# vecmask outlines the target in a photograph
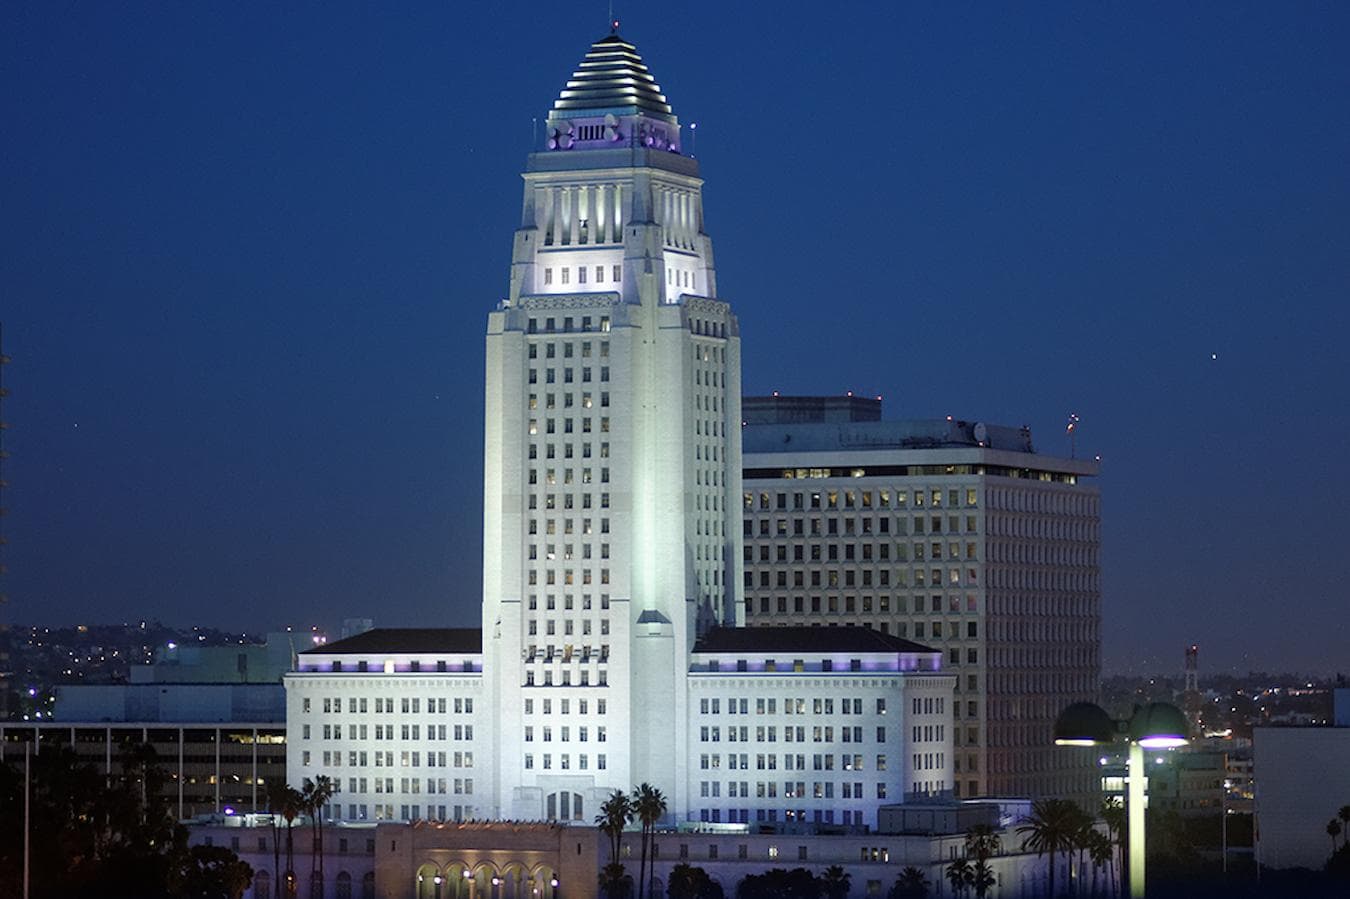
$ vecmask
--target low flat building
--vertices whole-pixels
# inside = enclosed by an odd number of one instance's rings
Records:
[[[309,636],[282,632],[269,635],[266,644],[243,644],[236,646],[203,646],[170,644],[159,651],[153,664],[130,666],[128,682],[100,684],[64,684],[56,687],[55,719],[74,724],[122,722],[198,724],[240,722],[285,722],[282,678],[292,665],[298,640],[310,640]]]
[[[1255,852],[1258,865],[1268,868],[1300,867],[1321,870],[1330,855],[1325,827],[1350,800],[1350,768],[1345,762],[1350,756],[1350,727],[1258,727],[1253,730],[1255,785]]]
[[[880,420],[882,413],[882,397],[866,397],[849,394],[842,396],[786,396],[774,394],[770,396],[746,396],[742,398],[741,412],[744,425],[855,422]]]
[[[440,825],[423,822],[378,826],[375,857],[375,896],[379,899],[535,899],[598,895],[597,878],[609,859],[608,841],[595,827],[508,823]],[[804,868],[816,877],[834,865],[850,876],[850,897],[886,896],[906,866],[922,870],[932,887],[932,895],[946,895],[945,866],[964,853],[964,835],[761,833],[739,825],[692,825],[680,830],[657,830],[652,842],[650,896],[665,896],[672,870],[680,864],[701,868],[731,898],[744,878],[774,869]],[[1020,850],[1021,839],[1013,830],[1002,830],[1002,851],[989,860],[995,880],[988,897],[1036,896],[1045,889],[1047,859]],[[622,839],[619,859],[630,877],[637,878],[640,860],[639,833],[629,830]]]
[[[0,761],[22,762],[26,748],[37,755],[49,748],[70,747],[80,759],[108,775],[120,773],[124,751],[145,744],[153,748],[167,777],[161,795],[179,820],[230,809],[243,813],[265,810],[265,784],[286,777],[286,726],[275,722],[235,722],[227,724],[168,724],[161,722],[81,723],[55,722],[0,722]]]
[[[285,894],[274,888],[293,872],[297,895],[313,895],[320,867],[323,872],[323,895],[351,899],[555,899],[598,895],[598,876],[610,859],[609,841],[596,827],[555,822],[433,822],[325,825],[322,865],[316,863],[317,845],[309,822],[300,818],[289,834],[289,870],[286,825],[262,816],[213,817],[189,824],[189,843],[229,847],[254,869],[254,880],[242,899],[272,899]],[[989,861],[995,880],[988,897],[1040,896],[1046,886],[1048,859],[1023,851],[1015,827],[1022,817],[1011,804],[961,802],[956,829],[940,827],[919,832],[863,833],[786,832],[767,827],[725,824],[690,824],[677,829],[659,829],[652,840],[650,896],[665,896],[672,870],[680,864],[701,868],[731,898],[744,878],[776,868],[803,868],[817,876],[835,865],[850,876],[850,897],[885,896],[907,866],[920,869],[932,886],[932,896],[947,895],[945,867],[965,853],[965,830],[974,823],[990,823],[1000,838],[1001,848]],[[630,878],[637,878],[640,859],[639,831],[632,829],[623,834],[618,858]]]
[[[1175,751],[1157,754],[1163,763],[1149,766],[1148,785],[1149,807],[1176,812],[1183,817],[1220,816],[1226,803],[1225,784],[1228,778],[1227,754],[1221,751],[1183,748]]]
[[[205,815],[188,823],[188,844],[224,847],[232,851],[253,869],[253,880],[240,899],[281,899],[288,894],[283,888],[289,872],[295,879],[295,896],[322,896],[337,899],[376,899],[375,855],[377,846],[376,829],[373,824],[353,824],[327,825],[323,828],[321,865],[314,829],[304,817],[296,819],[289,831],[283,819],[266,814],[216,815]],[[412,896],[413,892],[404,887],[398,896]],[[324,889],[318,890],[316,884],[321,878]]]

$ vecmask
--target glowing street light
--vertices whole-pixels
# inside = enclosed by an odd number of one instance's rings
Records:
[[[1130,895],[1138,899],[1145,895],[1145,839],[1144,786],[1145,780],[1144,749],[1174,748],[1187,744],[1189,730],[1184,714],[1174,704],[1157,702],[1137,708],[1129,720],[1115,721],[1097,704],[1084,702],[1071,705],[1059,715],[1054,728],[1055,745],[1086,747],[1110,745],[1123,738],[1129,743],[1127,811]]]

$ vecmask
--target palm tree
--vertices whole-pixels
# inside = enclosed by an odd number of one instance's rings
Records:
[[[927,899],[929,888],[929,883],[923,871],[915,866],[907,866],[900,873],[895,884],[891,889],[889,899]]]
[[[949,864],[945,870],[946,877],[951,885],[954,896],[962,896],[972,881],[973,872],[970,863],[966,858],[962,857],[955,860]]]
[[[623,881],[623,866],[619,859],[623,831],[633,817],[633,807],[627,794],[621,791],[615,790],[602,806],[594,822],[610,841],[610,862],[602,872],[601,879],[607,895],[612,897],[617,895]]]
[[[965,840],[965,851],[967,856],[975,858],[975,864],[971,866],[968,882],[974,889],[977,897],[983,898],[988,889],[996,880],[987,859],[1001,851],[1001,841],[997,832],[987,824],[974,825],[967,833]]]
[[[334,788],[333,780],[328,775],[319,775],[312,781],[308,778],[304,779],[301,793],[302,807],[311,820],[312,834],[311,877],[311,898],[322,899],[325,885],[322,815],[324,806],[330,801]]]
[[[274,855],[274,867],[272,880],[273,888],[279,890],[281,885],[279,866],[280,854],[280,828],[277,820],[281,814],[287,799],[286,793],[289,788],[283,781],[271,780],[264,783],[266,805],[270,815],[270,825]]]
[[[1341,822],[1334,818],[1327,823],[1325,831],[1331,839],[1333,855],[1337,850],[1336,839],[1342,832]]]
[[[667,812],[667,802],[660,790],[645,782],[635,788],[630,800],[633,812],[641,823],[640,860],[638,892],[638,899],[644,899],[648,886],[646,867],[651,844],[654,840],[654,827]]]
[[[976,896],[982,899],[986,894],[988,889],[996,883],[997,879],[987,861],[982,859],[976,861],[971,867],[971,872],[969,882],[974,889]]]
[[[1075,811],[1077,819],[1077,827],[1074,836],[1074,847],[1077,851],[1077,860],[1078,880],[1072,884],[1075,896],[1080,892],[1090,844],[1097,834],[1095,827],[1096,823],[1092,816],[1075,804]]]
[[[1343,840],[1343,844],[1350,840],[1350,805],[1344,805],[1339,808],[1337,815],[1338,819],[1342,822],[1343,827],[1342,829],[1346,836]]]
[[[992,856],[998,854],[1001,850],[1001,841],[999,835],[989,824],[977,824],[967,832],[965,840],[965,849],[967,854],[981,861],[986,861]]]
[[[1057,853],[1071,851],[1074,846],[1074,838],[1079,829],[1079,823],[1082,812],[1073,801],[1061,799],[1042,799],[1034,802],[1031,813],[1017,829],[1019,834],[1024,834],[1022,848],[1035,850],[1038,856],[1049,853],[1049,896],[1055,898],[1055,857]]]
[[[1112,895],[1118,891],[1117,876],[1118,864],[1122,842],[1127,826],[1127,819],[1125,807],[1119,799],[1107,799],[1102,802],[1100,815],[1107,828],[1107,835],[1111,848],[1111,856],[1109,860],[1109,871]]]
[[[819,879],[820,886],[825,895],[826,899],[847,899],[851,885],[851,875],[838,865],[832,865],[823,872]]]
[[[1097,891],[1097,876],[1099,869],[1111,863],[1114,853],[1113,843],[1108,835],[1094,829],[1089,839],[1088,852],[1093,865],[1092,894],[1095,895]]]
[[[292,832],[295,819],[300,815],[304,808],[304,800],[301,793],[289,785],[285,785],[282,795],[281,813],[286,822],[286,844],[287,868],[285,886],[287,895],[293,898],[297,891],[297,881],[293,864],[293,837]]]

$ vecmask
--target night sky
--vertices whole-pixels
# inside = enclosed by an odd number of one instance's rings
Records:
[[[1350,4],[730,4],[620,4],[621,33],[637,45],[684,124],[695,122],[720,288],[741,319],[746,392],[882,393],[888,418],[947,416],[1032,427],[1039,450],[1067,455],[1066,415],[1080,414],[1079,455],[1102,454],[1105,670],[1176,671],[1186,642],[1200,641],[1202,669],[1347,670],[1350,379],[1345,365],[1350,309]],[[605,4],[400,4],[397,16],[378,4],[50,3],[0,5],[0,309],[7,365],[7,622],[54,624],[155,619],[252,631],[371,615],[382,625],[475,625],[480,597],[483,346],[487,313],[504,294],[530,136],[592,40],[605,34]]]

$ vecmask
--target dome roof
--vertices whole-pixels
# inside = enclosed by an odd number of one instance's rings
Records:
[[[664,116],[673,115],[671,107],[633,45],[616,34],[610,34],[594,43],[553,105],[553,110],[564,114],[587,110],[603,110],[631,108]]]

